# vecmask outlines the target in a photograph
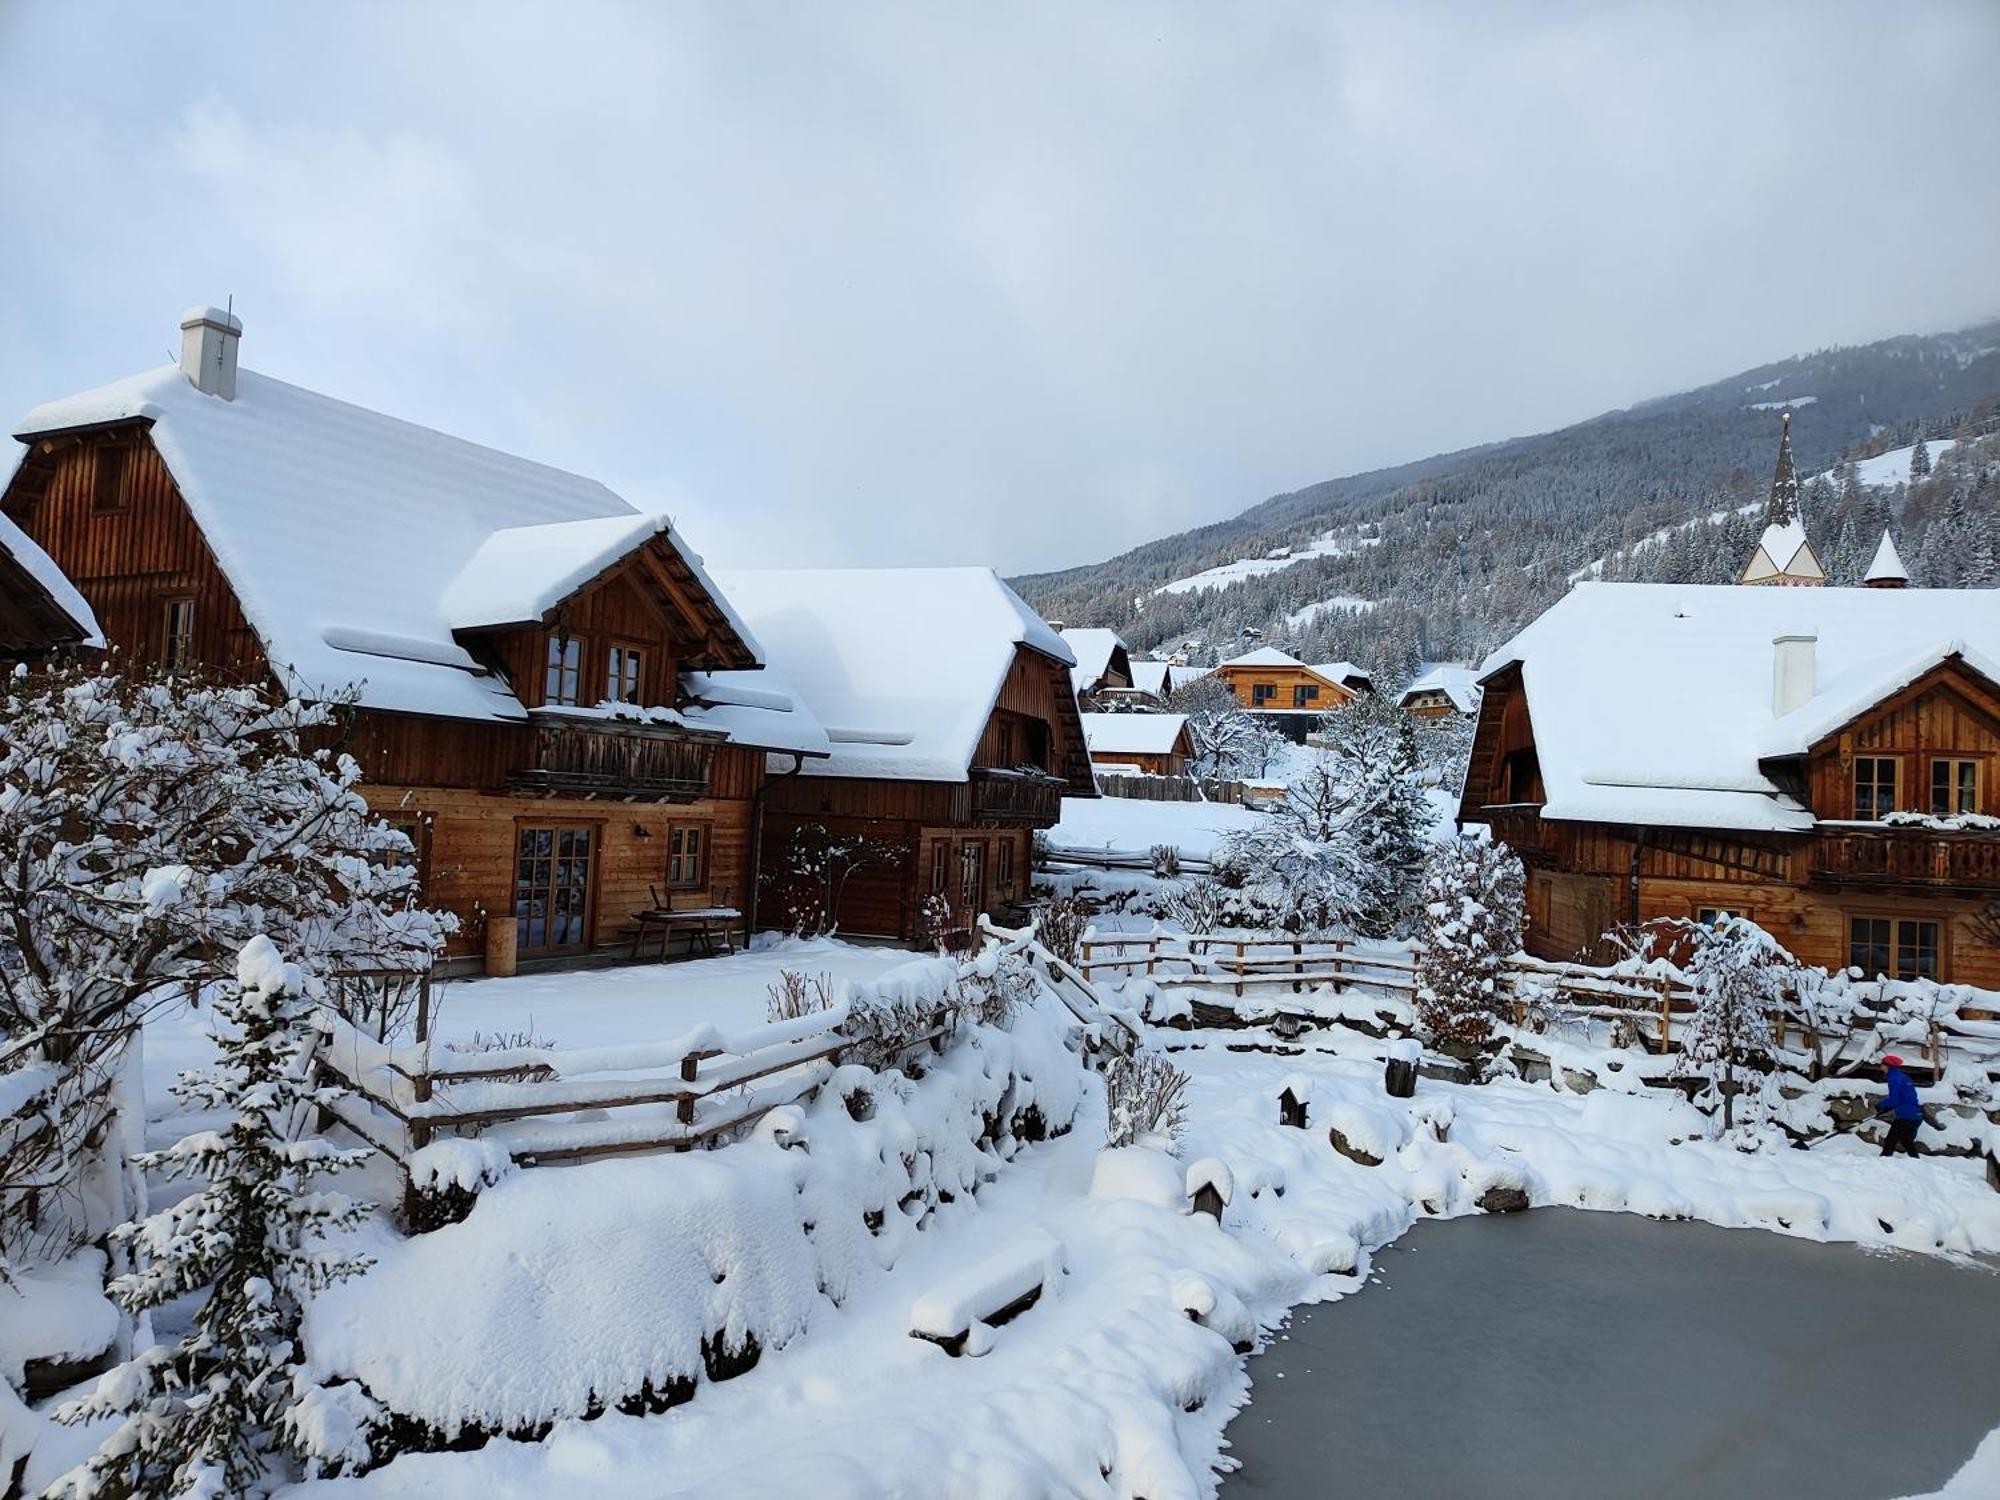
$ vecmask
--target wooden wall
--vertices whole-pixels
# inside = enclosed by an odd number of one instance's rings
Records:
[[[591,925],[594,947],[614,947],[629,940],[620,936],[635,912],[652,905],[652,892],[668,900],[665,873],[668,823],[702,823],[709,836],[708,882],[704,890],[673,892],[675,905],[728,904],[747,911],[752,877],[751,806],[747,801],[711,799],[685,805],[619,803],[585,799],[502,797],[456,788],[371,784],[363,787],[371,807],[391,823],[426,823],[425,899],[458,914],[465,927],[447,950],[452,957],[479,953],[473,918],[481,905],[491,920],[512,921],[518,830],[525,825],[588,824],[596,830]]]
[[[1340,707],[1355,696],[1351,691],[1308,670],[1284,667],[1254,668],[1225,666],[1217,668],[1215,674],[1229,689],[1243,707],[1288,710],[1296,709],[1325,711]],[[1294,688],[1317,687],[1319,696],[1302,705],[1294,702]],[[1275,688],[1275,696],[1260,704],[1255,701],[1254,688],[1260,684]]]
[[[30,451],[0,505],[51,557],[90,602],[109,643],[140,662],[157,662],[163,650],[167,601],[191,597],[195,602],[193,660],[224,672],[261,674],[266,670],[262,648],[143,425],[135,423],[96,433],[43,440]],[[113,451],[124,455],[122,503],[109,513],[94,510],[94,492],[101,465],[110,464]]]
[[[1807,766],[1811,805],[1820,818],[1854,818],[1853,765],[1854,756],[1895,756],[1899,762],[1897,801],[1899,810],[1929,812],[1931,761],[1940,754],[1980,761],[1980,813],[2000,816],[2000,699],[1991,687],[1956,663],[1946,663],[1876,710],[1814,749]]]

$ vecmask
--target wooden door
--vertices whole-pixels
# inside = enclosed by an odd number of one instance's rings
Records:
[[[597,848],[597,828],[587,824],[520,825],[518,828],[515,900],[519,953],[523,956],[547,956],[589,949]]]

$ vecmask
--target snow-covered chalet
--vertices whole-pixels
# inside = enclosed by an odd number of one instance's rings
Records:
[[[1529,867],[1529,948],[1546,958],[1605,957],[1604,933],[1662,916],[1708,919],[1727,912],[1753,919],[1805,962],[2000,988],[2000,589],[1914,589],[1886,537],[1863,587],[1833,587],[1810,575],[1786,437],[1760,556],[1778,564],[1778,576],[1747,569],[1744,583],[1792,583],[1794,588],[1583,582],[1483,664],[1481,707],[1459,815],[1515,847]]]
[[[1295,743],[1303,743],[1320,716],[1373,689],[1368,674],[1351,662],[1308,664],[1276,647],[1264,646],[1221,663],[1214,672],[1242,707],[1270,717],[1268,721]]]
[[[379,414],[237,367],[242,323],[222,310],[198,307],[183,318],[180,361],[32,409],[14,428],[23,449],[0,508],[25,539],[4,547],[17,573],[49,559],[95,618],[70,623],[139,662],[272,678],[309,696],[356,695],[348,749],[364,767],[370,804],[414,838],[426,899],[464,919],[451,953],[468,959],[503,937],[522,959],[571,957],[631,943],[640,911],[679,911],[708,931],[739,932],[754,921],[756,829],[771,755],[787,766],[828,755],[828,739],[665,516],[640,512],[599,483]],[[46,577],[38,594],[9,594],[77,615]]]
[[[829,754],[793,766],[773,758],[762,840],[763,863],[777,885],[820,852],[845,851],[826,895],[841,933],[915,941],[931,937],[923,906],[935,896],[949,909],[949,933],[963,935],[977,914],[1002,910],[1028,893],[1033,832],[1060,821],[1062,798],[1097,795],[1071,678],[1076,658],[1064,639],[988,568],[720,570],[721,586],[827,735]]]

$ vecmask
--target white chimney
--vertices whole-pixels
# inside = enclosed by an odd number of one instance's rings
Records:
[[[183,314],[180,325],[183,333],[180,369],[199,391],[228,400],[235,399],[239,346],[242,329],[241,321],[226,311],[208,306],[191,308]]]
[[[1773,705],[1774,716],[1782,718],[1805,704],[1815,693],[1816,636],[1812,634],[1789,634],[1775,637],[1773,643],[1774,652]]]

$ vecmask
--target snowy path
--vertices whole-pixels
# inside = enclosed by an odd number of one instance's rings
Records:
[[[1367,1492],[1384,1500],[1563,1500],[1567,1497],[1738,1500],[1809,1494],[1816,1500],[1883,1500],[1945,1483],[2000,1417],[2000,1272],[1929,1257],[1893,1256],[1621,1215],[1539,1210],[1523,1215],[1422,1224],[1376,1259],[1376,1287],[1350,1307],[1306,1309],[1251,1366],[1255,1399],[1228,1429],[1242,1471],[1223,1486],[1224,1500],[1315,1494],[1320,1476],[1341,1469],[1368,1477]],[[1448,1412],[1449,1443],[1420,1440]]]
[[[757,1369],[659,1417],[562,1422],[540,1443],[495,1441],[476,1453],[409,1456],[361,1479],[307,1487],[325,1500],[404,1496],[433,1500],[502,1500],[557,1493],[583,1500],[633,1495],[1012,1496],[1141,1494],[1159,1500],[1214,1494],[1224,1425],[1249,1393],[1242,1360],[1179,1309],[1193,1277],[1225,1303],[1271,1328],[1297,1303],[1345,1296],[1364,1287],[1369,1251],[1401,1236],[1418,1217],[1462,1215],[1486,1185],[1522,1184],[1536,1201],[1695,1218],[1798,1236],[1953,1252],[2000,1251],[2000,1202],[1970,1161],[1885,1162],[1844,1139],[1810,1153],[1782,1150],[1751,1156],[1687,1139],[1699,1123],[1689,1108],[1660,1095],[1569,1094],[1513,1082],[1470,1088],[1425,1082],[1408,1104],[1381,1095],[1379,1045],[1337,1030],[1297,1056],[1227,1049],[1266,1039],[1254,1032],[1156,1035],[1192,1075],[1189,1128],[1169,1181],[1189,1162],[1213,1156],[1229,1164],[1237,1189],[1222,1228],[1146,1197],[1091,1194],[1102,1106],[1089,1102],[1073,1136],[1027,1149],[975,1201],[949,1205],[902,1256]],[[1031,1229],[1061,1240],[1071,1269],[1063,1288],[1002,1329],[985,1357],[957,1359],[907,1336],[910,1304],[952,1272]],[[1294,1073],[1310,1080],[1312,1129],[1279,1127],[1271,1093]],[[1327,1140],[1329,1122],[1386,1158],[1371,1168],[1337,1155]],[[1652,1373],[1637,1359],[1626,1374],[1642,1407]]]

